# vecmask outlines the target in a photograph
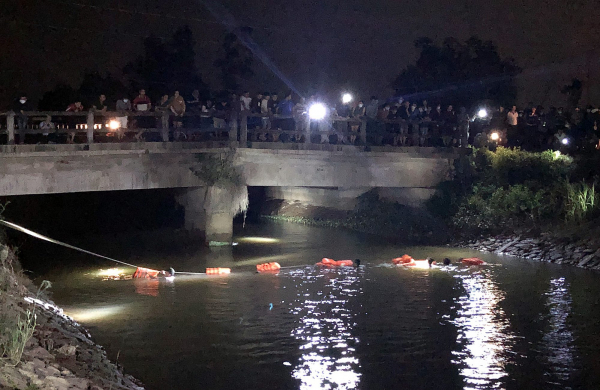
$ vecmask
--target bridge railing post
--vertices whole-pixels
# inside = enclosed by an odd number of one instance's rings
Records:
[[[13,145],[15,142],[15,116],[14,112],[9,112],[7,116],[7,122],[8,140],[8,144]]]
[[[247,145],[248,131],[248,113],[244,111],[244,112],[241,113],[241,119],[239,131],[239,146],[242,147],[246,147]],[[237,139],[237,132],[234,132],[232,137],[232,134],[230,134],[230,141],[236,141]]]
[[[367,121],[364,117],[362,120],[361,118],[360,135],[360,141],[362,145],[366,145],[366,141],[367,139],[366,135],[367,127]]]
[[[309,144],[312,142],[311,139],[311,122],[309,117],[307,116],[303,116],[301,120],[302,127],[305,132],[305,143]]]
[[[161,121],[161,133],[163,142],[169,142],[169,115],[168,111],[164,111],[162,114]]]
[[[87,135],[87,143],[90,144],[94,142],[93,138],[95,122],[94,124],[94,114],[92,110],[90,110],[87,115],[87,127],[86,131]]]

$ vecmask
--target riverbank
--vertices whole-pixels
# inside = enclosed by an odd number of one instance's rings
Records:
[[[433,245],[447,243],[448,235],[444,225],[430,215],[424,210],[401,205],[397,203],[383,200],[367,198],[362,200],[354,210],[340,210],[324,207],[308,205],[298,201],[276,200],[272,199],[267,201],[262,205],[260,213],[261,218],[274,221],[298,223],[304,225],[347,229],[375,235],[380,237],[411,244],[424,244]]]
[[[405,242],[429,245],[444,244],[517,257],[537,261],[571,265],[583,268],[600,270],[600,235],[590,226],[572,230],[563,229],[552,232],[548,231],[540,233],[532,229],[525,229],[517,233],[498,234],[489,236],[485,233],[473,234],[468,238],[451,239],[459,234],[450,234],[443,228],[444,224],[422,211],[398,205],[398,214],[384,217],[375,209],[346,211],[308,205],[296,202],[269,200],[262,209],[262,218],[274,221],[297,223],[312,226],[349,229]],[[387,204],[384,209],[391,207]]]
[[[24,275],[14,251],[7,246],[0,243],[0,326],[3,330],[0,334],[0,388],[27,390],[57,390],[78,389],[82,390],[123,389],[142,390],[142,386],[136,379],[123,373],[122,369],[117,364],[110,361],[102,347],[93,342],[87,330],[68,316],[49,299],[45,290],[50,285],[45,281],[39,289]]]
[[[481,251],[520,257],[531,260],[576,266],[582,268],[600,270],[600,237],[591,229],[584,231],[580,228],[576,232],[564,230],[559,230],[555,232],[544,232],[537,234],[528,231],[517,234],[496,235],[484,238],[476,238],[458,241],[452,244],[455,246],[464,247]]]

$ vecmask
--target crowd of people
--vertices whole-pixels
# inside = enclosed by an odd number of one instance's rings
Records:
[[[494,143],[534,150],[570,147],[585,147],[598,144],[598,126],[600,111],[591,106],[584,110],[577,108],[569,112],[561,107],[548,109],[530,104],[522,109],[513,106],[509,109],[488,107],[485,115],[481,115],[479,107],[455,109],[454,105],[431,104],[425,99],[392,98],[381,102],[373,95],[367,103],[359,99],[351,99],[335,104],[327,104],[317,94],[308,98],[294,98],[292,94],[258,93],[253,96],[248,92],[230,95],[215,102],[210,99],[202,100],[197,89],[186,99],[175,90],[172,96],[162,95],[155,103],[142,88],[133,100],[120,96],[110,108],[105,95],[99,95],[97,99],[84,105],[80,100],[66,106],[65,112],[79,112],[86,111],[101,112],[114,111],[119,125],[119,137],[123,136],[125,129],[132,129],[137,139],[142,140],[143,132],[134,129],[161,128],[164,124],[159,117],[126,115],[129,113],[160,112],[168,114],[170,120],[168,126],[173,128],[173,139],[186,139],[186,133],[178,130],[185,128],[213,128],[212,136],[220,137],[245,116],[252,141],[304,142],[307,130],[315,130],[313,142],[348,144],[357,144],[361,142],[359,135],[363,121],[367,143],[378,145],[409,146],[448,146],[465,147],[469,145],[481,146],[490,140],[490,134],[495,133]],[[16,100],[12,109],[15,113],[15,126],[20,130],[32,125],[27,113],[34,110],[26,95]],[[310,106],[317,102],[324,104],[328,112],[325,128],[309,123],[307,113]],[[51,143],[56,126],[50,117],[38,119],[37,125]],[[84,117],[67,117],[60,125],[75,129],[78,123],[85,123]],[[74,142],[75,132],[68,132],[67,142]]]

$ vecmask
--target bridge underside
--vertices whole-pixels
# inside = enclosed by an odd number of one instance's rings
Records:
[[[431,148],[396,148],[394,152],[382,151],[362,151],[354,147],[337,147],[333,150],[313,150],[230,148],[215,149],[192,143],[139,143],[135,144],[51,145],[27,145],[7,146],[0,150],[0,196],[171,188],[185,188],[179,200],[186,210],[186,226],[190,229],[206,231],[207,240],[224,241],[231,240],[231,221],[236,211],[228,204],[230,191],[221,191],[205,183],[194,173],[203,163],[199,156],[210,154],[228,155],[242,178],[241,186],[270,187],[268,196],[279,199],[303,200],[328,207],[351,208],[359,195],[373,188],[379,188],[380,196],[387,197],[412,205],[417,205],[430,196],[434,187],[451,175],[455,153],[451,150],[438,150]]]

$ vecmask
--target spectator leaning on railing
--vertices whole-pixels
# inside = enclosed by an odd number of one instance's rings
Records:
[[[84,109],[80,100],[69,105],[66,109],[67,112],[82,112]],[[71,117],[68,122],[72,129],[76,129],[78,124],[82,122],[81,118]],[[76,132],[71,130],[67,139],[67,143],[74,143]]]
[[[92,106],[93,109],[97,112],[107,112],[106,97],[104,94],[101,94],[98,99]]]

